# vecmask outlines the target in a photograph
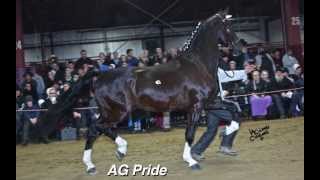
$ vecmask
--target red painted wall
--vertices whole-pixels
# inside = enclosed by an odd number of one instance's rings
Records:
[[[18,83],[21,80],[24,67],[24,52],[22,44],[23,44],[23,37],[22,20],[22,16],[21,1],[23,0],[16,0],[16,79]]]

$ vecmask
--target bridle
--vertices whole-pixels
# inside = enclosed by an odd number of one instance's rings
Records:
[[[229,18],[223,18],[220,14],[216,14],[217,17],[221,18],[221,19],[223,23],[224,28],[227,29],[228,32],[230,32],[230,29],[225,27],[227,26],[224,24]],[[237,39],[234,43],[233,41],[228,39],[230,42],[227,42],[231,44],[234,49],[235,45],[236,44],[240,42],[240,40],[238,37]],[[232,75],[229,75],[224,69],[223,71],[227,77],[232,78],[236,77],[235,76],[235,73],[232,69],[231,73],[232,71]]]

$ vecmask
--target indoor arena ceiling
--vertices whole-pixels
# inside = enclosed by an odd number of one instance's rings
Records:
[[[236,17],[266,16],[275,17],[280,17],[280,0],[194,0],[22,0],[23,19],[24,33],[34,33],[65,30],[78,29],[97,28],[146,24],[152,20],[151,16],[147,15],[148,12],[156,16],[166,9],[175,2],[174,6],[159,18],[166,22],[199,20],[209,16],[216,12],[217,10],[229,7],[231,13]],[[138,9],[139,7],[146,11],[144,12]],[[153,23],[160,23],[158,20]]]

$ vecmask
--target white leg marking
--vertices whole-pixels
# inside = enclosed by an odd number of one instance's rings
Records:
[[[225,134],[228,135],[238,130],[239,128],[239,123],[235,121],[231,121],[231,124],[228,126],[226,126],[226,130]]]
[[[92,149],[87,149],[89,150],[85,150],[83,156],[83,161],[86,166],[87,166],[87,170],[88,170],[95,167],[96,166],[92,163],[91,159]]]
[[[189,167],[190,167],[198,163],[197,161],[192,158],[191,153],[191,149],[188,143],[186,141],[183,154],[183,160],[187,162],[188,164],[189,162]]]
[[[117,136],[116,140],[115,138],[115,143],[116,143],[118,147],[117,150],[122,153],[125,154],[127,153],[127,141],[119,136]]]

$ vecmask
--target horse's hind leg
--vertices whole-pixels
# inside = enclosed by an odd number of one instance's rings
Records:
[[[200,169],[200,167],[197,161],[192,158],[191,153],[191,147],[194,140],[194,138],[196,130],[196,124],[199,118],[200,114],[199,112],[193,112],[190,118],[190,113],[188,116],[188,121],[186,130],[185,135],[185,141],[186,139],[183,155],[183,160],[187,162],[191,168],[191,169],[195,170]]]
[[[116,144],[117,145],[116,156],[119,161],[123,161],[122,160],[126,154],[127,152],[127,141],[123,138],[118,135],[115,131],[115,129],[111,128],[106,128],[104,134],[105,132],[105,135],[112,139]]]

